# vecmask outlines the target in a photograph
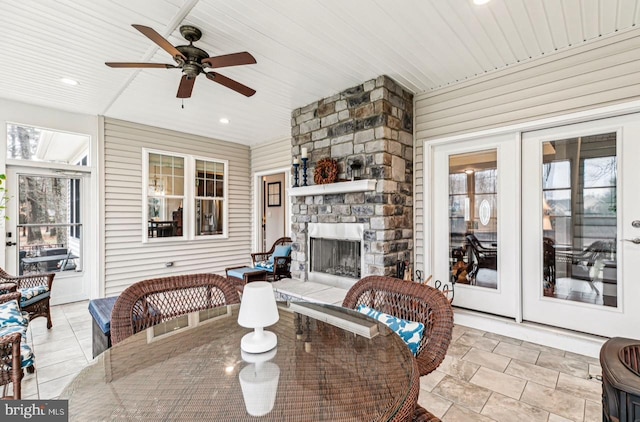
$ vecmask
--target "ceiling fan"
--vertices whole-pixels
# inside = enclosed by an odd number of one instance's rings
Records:
[[[184,25],[180,27],[180,32],[185,39],[189,41],[189,45],[174,46],[152,28],[141,25],[133,24],[132,26],[171,55],[177,64],[148,63],[106,62],[107,66],[114,68],[164,68],[168,69],[177,68],[182,69],[183,75],[177,93],[177,98],[190,98],[196,78],[202,72],[209,79],[248,97],[254,95],[256,91],[234,80],[212,71],[206,72],[205,68],[217,68],[257,63],[255,59],[249,52],[242,52],[212,57],[205,51],[192,44],[201,38],[202,32],[194,26]]]

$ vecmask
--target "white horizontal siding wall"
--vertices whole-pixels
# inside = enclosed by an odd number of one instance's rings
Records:
[[[416,159],[414,164],[416,171],[415,186],[416,268],[424,269],[424,243],[423,210],[425,206],[423,198],[424,186],[423,146],[425,141],[463,133],[469,133],[491,128],[501,127],[639,99],[640,95],[640,28],[592,42],[575,48],[480,77],[470,81],[415,97],[415,119]]]
[[[251,193],[255,190],[256,173],[277,171],[291,166],[292,162],[292,145],[290,137],[285,139],[258,145],[251,147]],[[260,200],[259,196],[252,195],[251,217],[252,227],[252,244],[255,251],[262,249],[258,245],[258,231],[259,225],[256,215],[256,201]],[[286,180],[282,187],[282,197],[283,203],[287,208],[286,214],[288,219],[290,215],[288,210],[289,204]],[[290,225],[288,221],[285,228],[287,233],[290,231]]]
[[[251,169],[252,173],[255,173],[277,169],[285,168],[291,166],[292,160],[292,145],[290,137],[281,140],[258,145],[251,147]]]
[[[250,262],[251,244],[251,222],[249,181],[250,167],[250,155],[248,146],[107,118],[104,125],[104,207],[105,229],[104,233],[105,267],[105,296],[116,295],[133,283],[141,280],[175,274],[208,272],[224,274],[224,268]],[[142,183],[142,148],[151,148],[166,151],[228,160],[229,164],[229,224],[228,239],[181,241],[166,243],[142,243],[143,212]],[[173,262],[173,267],[165,268],[165,262]]]

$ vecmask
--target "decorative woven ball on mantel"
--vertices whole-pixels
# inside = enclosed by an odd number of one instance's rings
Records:
[[[324,158],[319,160],[315,167],[314,174],[314,182],[318,185],[323,184],[327,184],[336,182],[338,177],[338,166],[337,161],[330,158]]]

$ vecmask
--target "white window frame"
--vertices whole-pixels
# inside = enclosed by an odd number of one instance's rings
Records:
[[[209,158],[211,157],[195,156],[191,156],[191,163],[192,176],[189,180],[191,181],[190,186],[192,190],[192,194],[190,198],[192,208],[190,217],[190,222],[192,225],[190,228],[190,234],[196,239],[213,239],[228,238],[228,224],[229,220],[228,205],[228,179],[229,175],[228,160]],[[222,234],[196,235],[195,218],[195,199],[203,199],[208,200],[212,199],[217,200],[222,200],[223,226]],[[223,197],[213,197],[207,196],[201,197],[197,195],[195,182],[197,177],[196,168],[196,161],[203,161],[212,163],[223,164]]]
[[[228,187],[229,167],[228,160],[219,159],[211,157],[199,156],[154,149],[142,148],[142,167],[143,171],[142,178],[142,243],[149,243],[183,242],[197,240],[228,239],[229,210],[228,201]],[[148,223],[149,219],[148,204],[149,192],[148,188],[149,172],[149,154],[157,154],[181,158],[184,160],[184,182],[182,208],[182,236],[158,237],[148,237]],[[222,209],[223,215],[223,233],[213,235],[195,235],[195,214],[196,188],[195,184],[196,178],[196,160],[222,164],[224,169],[223,192],[221,199],[223,203]]]

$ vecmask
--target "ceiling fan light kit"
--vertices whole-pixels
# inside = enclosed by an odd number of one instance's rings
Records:
[[[188,45],[174,46],[152,28],[141,25],[133,24],[132,26],[172,56],[176,64],[121,62],[105,62],[107,66],[114,68],[163,68],[170,69],[177,68],[181,69],[183,74],[178,88],[177,97],[182,99],[191,97],[192,92],[196,77],[201,73],[205,74],[206,78],[248,97],[254,95],[256,91],[249,87],[213,71],[207,72],[204,68],[218,68],[257,63],[255,59],[249,52],[243,52],[211,57],[207,52],[193,45],[193,43],[201,39],[202,33],[198,28],[190,25],[184,25],[180,27],[180,33],[189,43]]]

